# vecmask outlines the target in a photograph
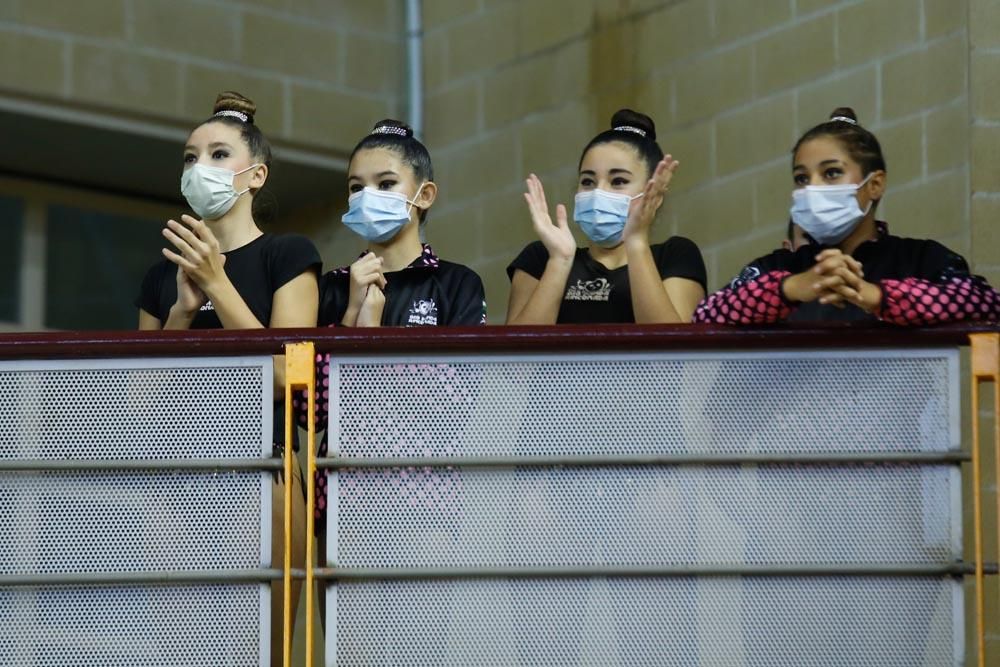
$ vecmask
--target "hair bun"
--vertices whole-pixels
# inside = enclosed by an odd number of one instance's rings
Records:
[[[858,119],[854,110],[849,107],[838,107],[830,114],[829,119],[831,121],[839,121],[848,122],[854,124],[858,124]]]
[[[612,116],[611,123],[611,130],[620,131],[632,132],[652,141],[656,140],[655,124],[649,116],[630,109],[621,109]]]
[[[401,121],[393,119],[384,119],[377,122],[374,126],[370,134],[375,135],[380,134],[395,135],[403,137],[413,137],[413,129],[405,123]]]
[[[257,108],[253,101],[239,93],[234,91],[224,91],[218,95],[213,108],[213,115],[219,115],[236,117],[248,123],[253,123],[254,118]]]

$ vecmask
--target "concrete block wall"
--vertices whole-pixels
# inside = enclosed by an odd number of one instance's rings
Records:
[[[29,97],[89,109],[187,126],[209,115],[217,92],[235,88],[258,103],[258,125],[274,140],[338,154],[348,151],[374,120],[398,113],[403,85],[403,29],[405,18],[398,0],[366,0],[362,2],[328,2],[324,0],[3,0],[0,4],[0,94]]]
[[[1000,73],[1000,4],[992,0],[969,0],[969,64],[971,147],[969,162],[971,182],[971,247],[969,257],[976,271],[987,277],[994,286],[1000,284],[1000,165],[1000,88],[997,84]],[[1000,582],[997,577],[988,578],[986,602],[987,616],[994,630],[987,634],[987,664],[1000,663],[1000,632],[995,631],[1000,613]],[[980,413],[984,447],[988,446],[996,426],[993,420],[994,390],[985,385],[979,406],[973,406]],[[996,471],[989,456],[988,464],[984,469],[984,508],[997,508],[998,489]],[[988,525],[985,537],[987,560],[995,558],[999,536]],[[967,604],[968,614],[971,623],[973,608]]]
[[[547,186],[550,202],[571,202],[580,150],[619,107],[633,107],[655,118],[661,145],[683,163],[658,222],[659,236],[686,235],[700,244],[708,266],[710,289],[718,288],[752,258],[774,248],[782,239],[791,192],[790,149],[799,135],[839,106],[851,106],[882,141],[889,167],[890,189],[881,212],[897,235],[933,236],[975,261],[978,269],[996,275],[997,253],[973,255],[970,207],[998,209],[988,196],[969,201],[971,133],[987,144],[1000,134],[986,119],[970,128],[968,0],[624,0],[616,3],[597,0],[425,0],[426,141],[438,168],[441,193],[427,232],[442,254],[475,266],[486,280],[492,322],[502,322],[509,288],[503,268],[533,236],[521,195],[526,174],[536,171]],[[983,78],[998,55],[985,49],[973,71]],[[980,28],[995,40],[999,29]],[[996,4],[983,0],[984,13]]]
[[[972,246],[970,259],[978,271],[988,277],[993,285],[1000,285],[1000,230],[997,225],[1000,220],[1000,87],[997,82],[1000,78],[1000,3],[989,0],[970,0],[970,67],[972,151],[970,156]]]

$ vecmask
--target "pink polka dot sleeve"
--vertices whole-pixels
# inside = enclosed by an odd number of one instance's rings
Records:
[[[777,322],[786,319],[793,310],[793,306],[782,296],[781,287],[783,279],[792,273],[778,270],[766,273],[742,283],[735,283],[714,293],[700,303],[695,312],[693,321],[700,323],[739,324],[760,324]]]
[[[967,321],[997,321],[1000,317],[1000,295],[978,276],[952,276],[940,283],[912,277],[900,280],[885,279],[879,282],[884,297],[878,314],[879,319],[899,325],[920,325]]]
[[[316,382],[315,413],[315,428],[318,433],[327,427],[328,413],[330,354],[317,354],[315,364]],[[297,424],[304,429],[308,427],[307,398],[305,391],[294,391],[293,396],[293,410]]]

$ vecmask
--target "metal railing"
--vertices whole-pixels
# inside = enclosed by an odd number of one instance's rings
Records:
[[[283,663],[291,664],[291,610],[289,594],[292,579],[306,580],[306,664],[312,664],[314,583],[417,582],[495,580],[751,578],[766,579],[844,577],[883,579],[975,577],[976,648],[978,664],[985,665],[987,624],[984,577],[997,571],[983,553],[984,515],[982,496],[982,461],[987,451],[996,457],[1000,478],[1000,392],[995,391],[993,444],[984,446],[979,413],[973,408],[970,451],[850,451],[846,452],[704,451],[640,453],[574,452],[533,454],[493,452],[378,456],[349,454],[316,457],[314,427],[307,431],[307,535],[313,535],[316,494],[312,472],[350,469],[376,473],[403,469],[454,470],[469,474],[516,469],[692,469],[863,468],[890,465],[905,469],[950,469],[971,462],[974,536],[973,559],[951,561],[858,563],[842,562],[816,563],[703,562],[669,563],[472,564],[389,566],[365,566],[321,561],[315,567],[313,541],[308,539],[305,571],[291,567],[290,513],[287,506],[282,567],[123,571],[0,573],[0,593],[21,588],[58,587],[160,586],[285,581]],[[77,346],[73,352],[58,335],[9,337],[0,341],[0,356],[102,356],[113,349],[126,348],[131,355],[164,355],[186,349],[198,354],[286,353],[286,443],[292,440],[291,392],[303,389],[309,397],[309,414],[315,411],[314,349],[333,352],[336,357],[389,357],[395,363],[416,363],[428,353],[466,359],[480,352],[506,353],[578,350],[586,354],[604,354],[609,350],[675,350],[727,348],[752,349],[761,344],[786,350],[814,346],[823,334],[842,349],[887,347],[901,341],[922,347],[960,345],[965,336],[971,336],[971,400],[977,406],[982,384],[1000,382],[999,334],[988,328],[904,333],[882,329],[848,333],[818,329],[735,332],[716,328],[612,328],[565,331],[530,328],[481,331],[473,330],[358,332],[295,331],[246,335],[232,333],[168,335],[64,335]],[[293,454],[287,450],[284,461],[254,457],[100,458],[59,458],[29,457],[0,459],[0,476],[35,472],[94,473],[111,470],[127,474],[180,471],[216,472],[284,470],[287,479],[292,474]],[[994,510],[1000,523],[1000,505]]]

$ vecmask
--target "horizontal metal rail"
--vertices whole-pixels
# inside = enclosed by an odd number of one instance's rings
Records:
[[[964,576],[974,573],[974,564],[958,562],[937,564],[839,564],[740,565],[606,566],[520,566],[376,568],[315,568],[315,578],[329,580],[403,580],[487,578],[660,577],[733,577],[737,576],[764,577],[872,576],[908,577],[913,576]],[[999,569],[995,562],[983,565],[990,574],[997,574]]]
[[[487,456],[423,457],[389,457],[385,458],[327,457],[316,459],[317,468],[468,467],[578,467],[656,465],[744,465],[821,464],[904,464],[922,465],[963,463],[970,460],[970,454],[962,451],[946,452],[836,453],[804,453],[774,454],[768,453],[734,454],[697,453],[644,455]],[[186,459],[0,459],[0,471],[153,471],[196,470],[200,471],[279,470],[282,466],[281,460],[276,458]]]
[[[23,471],[171,471],[190,470],[195,471],[280,470],[283,464],[279,458],[216,458],[194,459],[12,459],[0,459],[0,472]]]
[[[325,457],[316,459],[316,466],[321,469],[342,468],[448,467],[484,468],[501,467],[553,467],[636,466],[649,465],[672,466],[726,465],[835,464],[904,464],[921,465],[962,463],[970,460],[970,455],[963,451],[944,452],[832,453],[776,453],[725,454],[700,453],[637,455],[487,456],[419,457],[358,458],[354,457]]]
[[[0,589],[18,587],[81,586],[95,586],[160,584],[164,585],[183,584],[262,582],[282,579],[284,570],[276,568],[261,568],[259,569],[224,569],[209,571],[162,570],[158,571],[120,573],[110,572],[82,573],[41,573],[0,575]],[[305,569],[292,569],[292,578],[305,579]]]
[[[314,578],[326,580],[411,580],[434,579],[502,578],[644,577],[731,576],[766,577],[795,576],[965,576],[974,573],[974,564],[959,562],[943,564],[883,564],[848,565],[844,564],[622,566],[501,566],[479,567],[381,568],[314,568]],[[164,570],[144,572],[40,573],[0,575],[0,589],[28,587],[167,585],[263,582],[281,579],[284,572],[276,567],[255,569],[228,569],[209,571]],[[998,563],[984,563],[984,573],[994,575],[1000,573]],[[305,579],[305,570],[292,568],[292,579]]]

